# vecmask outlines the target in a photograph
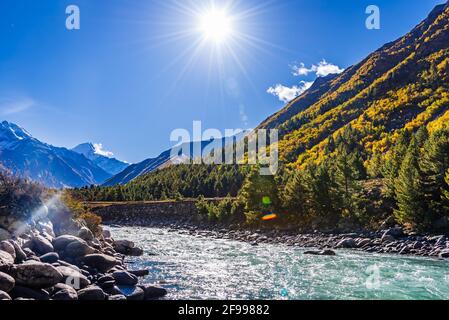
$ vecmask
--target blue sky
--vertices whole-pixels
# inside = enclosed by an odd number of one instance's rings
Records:
[[[211,40],[198,45],[204,35],[196,29],[200,23],[196,13],[206,11],[211,5],[211,1],[131,0],[1,0],[0,8],[0,119],[14,122],[24,127],[37,138],[58,146],[72,147],[86,141],[102,144],[120,158],[134,163],[156,155],[171,145],[169,139],[171,131],[178,128],[192,129],[192,121],[201,119],[204,128],[251,128],[282,107],[283,102],[270,92],[284,94],[300,91],[304,83],[313,81],[322,66],[336,70],[346,68],[358,62],[374,50],[406,33],[426,16],[435,5],[446,2],[442,0],[251,0],[215,1],[215,7],[229,7],[228,14],[233,22],[233,32],[219,47]],[[81,15],[81,30],[69,31],[65,28],[66,7],[71,4],[79,5]],[[381,30],[369,30],[365,28],[366,6],[376,4],[381,10]],[[292,68],[304,63],[303,76],[294,76]]]

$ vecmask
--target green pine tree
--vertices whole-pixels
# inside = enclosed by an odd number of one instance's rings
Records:
[[[400,223],[409,225],[415,229],[425,229],[428,227],[426,219],[425,197],[423,188],[422,175],[418,161],[419,157],[419,149],[416,139],[413,138],[407,151],[406,155],[399,171],[399,174],[396,180],[396,185],[395,189],[397,205],[398,208],[394,212],[396,220]]]
[[[283,205],[285,209],[286,214],[290,220],[301,222],[301,218],[303,218],[306,213],[306,205],[307,193],[304,184],[302,176],[300,172],[296,171],[297,172],[292,173],[290,178],[287,182],[284,188],[283,197]]]
[[[278,210],[280,206],[280,203],[277,185],[274,176],[268,175],[260,175],[260,166],[254,166],[248,174],[243,185],[239,195],[239,202],[243,203],[244,207],[244,213],[248,223],[253,224],[260,223],[263,216],[270,214],[279,214]]]
[[[445,178],[446,172],[449,167],[449,132],[444,130],[438,131],[432,134],[425,144],[423,150],[424,150],[422,160],[420,163],[422,172],[424,173],[424,190],[426,199],[429,209],[429,214],[433,215],[435,219],[442,214],[445,209],[442,202],[443,195],[442,192],[445,186]]]

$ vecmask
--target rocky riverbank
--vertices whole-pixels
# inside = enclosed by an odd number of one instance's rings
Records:
[[[209,237],[219,239],[227,239],[248,242],[255,246],[263,243],[276,244],[283,244],[298,247],[315,249],[306,252],[310,254],[334,255],[333,249],[352,249],[372,253],[408,255],[439,258],[444,259],[449,258],[449,237],[442,235],[424,235],[406,234],[402,228],[396,227],[374,232],[365,232],[338,234],[316,232],[305,234],[290,230],[242,230],[235,227],[217,226],[212,224],[193,222],[166,222],[159,220],[140,219],[136,221],[124,220],[117,220],[113,222],[118,225],[156,227],[168,228],[174,231],[200,237]]]
[[[21,232],[19,237],[11,235],[17,233],[7,229],[0,229],[0,300],[148,300],[155,299],[165,296],[167,292],[164,288],[147,285],[139,284],[139,279],[148,275],[148,270],[129,271],[124,261],[125,256],[138,256],[143,254],[142,250],[129,241],[125,240],[114,240],[108,231],[103,231],[101,235],[95,236],[87,227],[82,227],[68,234],[56,235],[50,221],[41,221],[25,232]],[[14,222],[23,226],[27,223]]]

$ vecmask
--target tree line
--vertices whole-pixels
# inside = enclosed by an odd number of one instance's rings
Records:
[[[363,133],[348,125],[343,131],[328,138],[320,159],[306,163],[300,167],[296,165],[282,165],[277,176],[260,176],[258,166],[232,165],[186,165],[172,166],[137,179],[124,186],[106,187],[90,187],[73,190],[77,197],[87,201],[129,201],[198,198],[199,213],[214,221],[236,221],[258,226],[288,226],[312,229],[355,227],[373,227],[389,219],[416,231],[447,230],[449,213],[449,130],[444,128],[431,132],[424,126],[414,133],[404,129],[396,131],[386,143],[387,147],[383,152],[371,152],[365,148],[362,138]],[[223,201],[210,203],[202,198],[227,197]]]

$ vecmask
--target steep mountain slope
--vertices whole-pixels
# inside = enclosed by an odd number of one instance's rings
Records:
[[[49,145],[38,140],[33,137],[24,129],[12,123],[5,121],[0,124],[0,164],[12,173],[19,176],[28,178],[34,181],[39,182],[47,186],[56,188],[71,187],[80,187],[92,184],[99,184],[111,176],[93,162],[82,155],[65,148],[60,148]]]
[[[121,172],[127,168],[129,164],[119,160],[99,154],[95,147],[92,143],[85,143],[79,145],[72,149],[72,151],[76,152],[83,155],[88,159],[94,162],[97,166],[101,168],[112,176],[117,174]]]
[[[323,156],[323,152],[331,136],[335,137],[350,125],[360,133],[367,152],[371,153],[384,150],[389,139],[394,139],[396,130],[405,128],[411,130],[428,123],[431,128],[445,123],[441,119],[447,119],[449,106],[449,3],[436,7],[426,19],[405,36],[384,46],[370,55],[366,59],[337,76],[319,79],[312,88],[289,104],[285,108],[262,123],[259,128],[276,128],[280,130],[280,160],[286,163],[295,163],[299,166],[309,161],[319,161]]]

